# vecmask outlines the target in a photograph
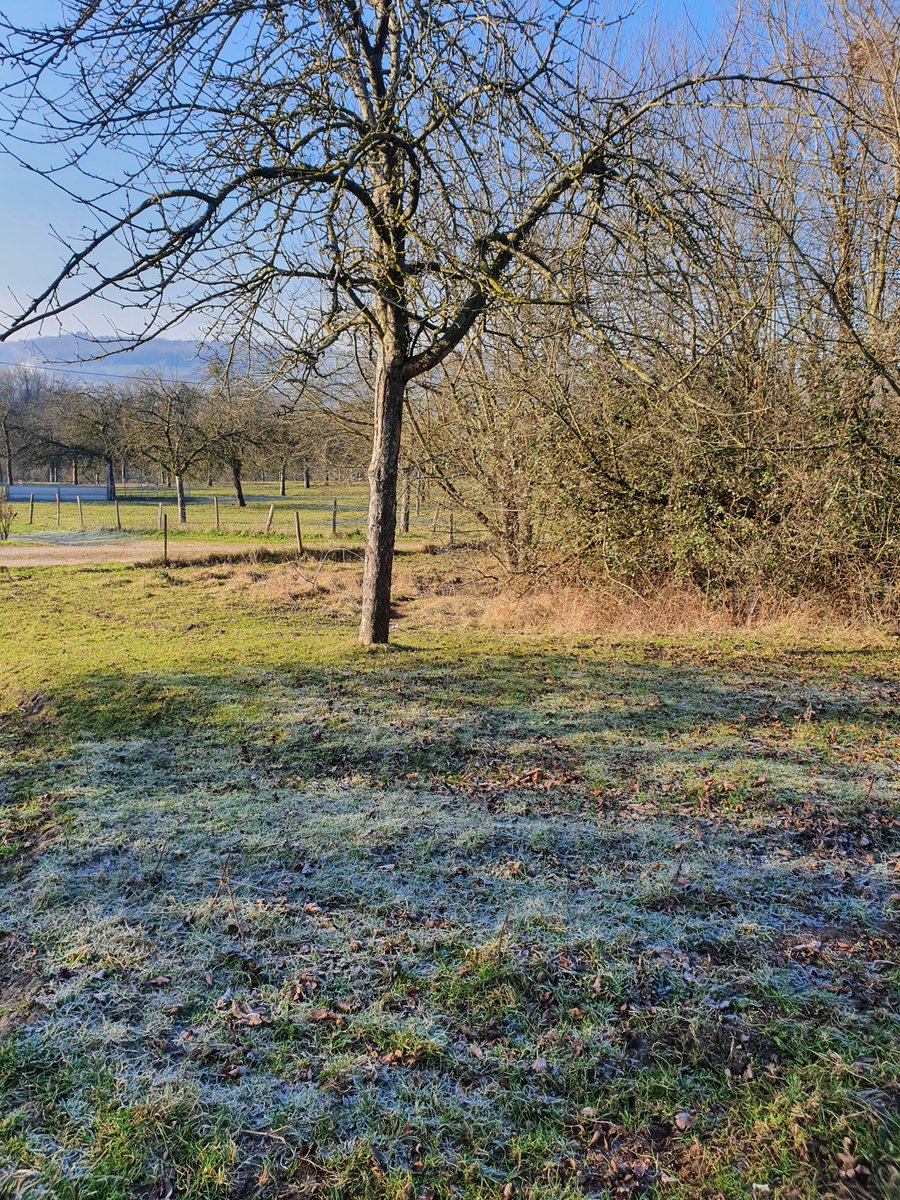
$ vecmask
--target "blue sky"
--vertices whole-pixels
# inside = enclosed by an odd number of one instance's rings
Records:
[[[56,273],[66,256],[67,242],[76,243],[85,218],[78,204],[64,195],[49,181],[4,158],[0,191],[0,312],[16,310],[20,302],[39,292]],[[689,24],[704,38],[715,28],[717,15],[726,9],[721,0],[657,0],[643,6],[642,12],[648,16],[656,11],[661,31]],[[56,21],[61,6],[53,0],[0,0],[0,11],[15,24],[32,25]],[[115,312],[100,301],[87,303],[67,317],[65,331],[87,330],[96,337],[115,332]],[[630,11],[630,5],[626,1],[609,3],[609,15]],[[49,324],[41,331],[46,334],[56,333],[59,329]],[[185,329],[182,335],[189,335],[193,330]]]

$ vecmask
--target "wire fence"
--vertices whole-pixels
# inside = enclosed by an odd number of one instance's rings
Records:
[[[257,482],[249,482],[242,507],[233,496],[210,490],[193,490],[185,498],[184,521],[180,520],[174,489],[141,484],[118,487],[116,501],[85,499],[60,492],[53,499],[39,498],[40,492],[10,502],[16,512],[9,529],[12,538],[47,532],[70,533],[112,531],[147,536],[162,533],[164,518],[170,535],[250,537],[276,540],[309,539],[364,540],[368,514],[367,487],[351,485],[328,495],[323,484],[314,490],[301,488],[288,495],[272,494]],[[487,530],[466,514],[440,502],[427,503],[420,495],[398,505],[398,537],[456,545],[484,539]]]

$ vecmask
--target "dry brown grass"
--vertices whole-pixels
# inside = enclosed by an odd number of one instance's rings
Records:
[[[305,559],[284,564],[261,562],[220,563],[215,569],[200,572],[197,578],[225,591],[250,597],[263,607],[300,606],[316,603],[324,603],[334,615],[351,618],[355,615],[359,601],[361,565],[357,562],[336,562],[323,559]]]
[[[405,623],[431,626],[451,623],[515,633],[564,636],[722,634],[745,630],[808,638],[849,631],[880,638],[898,631],[887,613],[848,606],[842,608],[819,601],[760,594],[741,604],[707,597],[699,587],[671,584],[645,595],[621,583],[586,585],[543,583],[501,577],[489,556],[460,552],[454,555],[417,555],[397,560],[394,576],[395,616]],[[224,564],[204,576],[236,592],[248,592],[264,604],[301,605],[312,602],[324,603],[333,615],[354,619],[359,603],[361,561],[306,558],[284,564],[269,560]]]
[[[503,579],[489,573],[489,560],[465,563],[436,561],[429,572],[412,572],[402,577],[409,600],[407,614],[423,622],[443,621],[481,625],[504,631],[578,637],[607,635],[676,635],[689,633],[724,634],[738,630],[766,631],[787,636],[820,636],[826,632],[849,631],[880,637],[899,630],[891,615],[898,606],[889,600],[880,606],[846,604],[841,606],[818,600],[805,600],[762,593],[741,602],[708,597],[699,587],[670,584],[645,595],[619,582],[588,585]]]
[[[598,633],[644,634],[677,634],[689,632],[724,633],[742,628],[757,629],[782,626],[808,630],[846,623],[837,613],[827,611],[820,603],[798,601],[787,598],[761,598],[750,611],[743,611],[720,600],[710,600],[700,589],[670,584],[647,596],[619,586],[598,587],[560,586],[519,593],[505,591],[485,605],[483,620],[498,627],[579,635]]]

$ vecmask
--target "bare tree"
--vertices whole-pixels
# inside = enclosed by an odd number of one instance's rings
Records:
[[[136,385],[137,395],[129,413],[130,437],[142,459],[160,469],[174,481],[179,523],[186,523],[186,504],[185,479],[188,472],[209,459],[211,448],[208,430],[203,417],[208,398],[202,390],[192,385],[179,382],[167,383],[158,379],[147,378]]]
[[[680,107],[658,117],[658,139],[670,148],[666,167],[655,166],[661,217],[633,203],[614,242],[600,235],[586,240],[579,300],[567,310],[530,305],[490,317],[464,352],[444,360],[444,377],[419,390],[410,405],[416,455],[454,504],[476,515],[510,567],[600,574],[640,588],[685,578],[748,613],[764,594],[822,595],[863,601],[870,611],[896,611],[898,489],[900,476],[898,167],[900,91],[899,21],[882,5],[834,5],[828,28],[811,44],[797,38],[784,61],[814,62],[830,93],[797,90],[769,106],[750,80],[736,105]]]
[[[827,9],[828,34],[817,36],[791,29],[786,23],[779,29],[781,55],[796,61],[815,61],[829,79],[829,93],[815,101],[799,92],[776,113],[756,112],[751,135],[755,155],[791,176],[791,205],[778,208],[763,187],[756,193],[759,207],[786,242],[791,266],[792,304],[797,326],[819,347],[819,366],[827,362],[840,377],[844,414],[850,419],[856,438],[887,462],[900,465],[897,449],[900,406],[900,19],[893,5],[877,0],[832,0]]]
[[[234,373],[226,369],[215,374],[209,386],[209,398],[202,415],[203,430],[208,447],[210,468],[226,469],[231,477],[237,506],[244,508],[246,504],[243,488],[245,466],[251,457],[271,459],[274,428],[267,389],[245,374]]]
[[[136,397],[132,389],[109,383],[98,387],[70,386],[52,390],[46,408],[47,419],[39,443],[39,452],[49,459],[68,457],[72,464],[72,482],[77,483],[77,463],[102,463],[108,500],[115,500],[116,494],[114,463],[118,459],[123,461],[129,452],[130,413]]]
[[[0,449],[7,485],[15,482],[16,458],[29,452],[35,439],[38,410],[50,390],[47,385],[45,376],[35,369],[21,366],[0,371]]]
[[[463,0],[440,6],[421,0],[220,0],[99,2],[78,4],[69,23],[40,31],[5,27],[2,60],[15,79],[4,92],[19,143],[62,141],[71,162],[97,142],[131,150],[136,165],[96,190],[97,231],[65,264],[58,277],[10,322],[6,334],[64,314],[85,298],[104,293],[149,315],[137,339],[174,323],[190,310],[215,313],[221,330],[249,332],[298,367],[320,359],[344,337],[355,337],[373,360],[374,422],[360,639],[365,643],[387,641],[403,406],[408,384],[438,366],[469,334],[499,298],[520,295],[525,263],[551,279],[566,276],[563,261],[534,262],[533,238],[545,222],[566,216],[570,236],[564,258],[577,258],[586,231],[630,200],[652,173],[649,143],[638,144],[648,117],[687,93],[695,97],[716,72],[708,63],[688,72],[630,74],[623,58],[610,70],[618,29],[608,38],[599,10],[557,0],[535,7],[520,0]]]

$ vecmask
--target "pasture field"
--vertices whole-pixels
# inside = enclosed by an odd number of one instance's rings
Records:
[[[317,482],[307,489],[295,481],[288,481],[285,498],[278,495],[278,481],[247,481],[244,486],[246,507],[238,507],[233,494],[223,483],[210,488],[192,485],[188,488],[186,524],[179,524],[173,489],[119,487],[119,518],[123,531],[158,537],[159,503],[167,516],[170,539],[244,538],[275,543],[294,541],[294,511],[299,512],[304,541],[332,541],[332,507],[337,500],[337,535],[340,540],[364,541],[369,486],[365,483]],[[55,500],[36,500],[30,524],[28,499],[12,502],[17,515],[10,532],[13,539],[58,532],[71,533],[116,530],[115,504],[83,501],[81,515],[74,500],[60,503],[58,526]],[[438,496],[417,497],[413,491],[410,506],[410,537],[420,540],[425,536],[446,541],[449,531],[449,510]],[[472,519],[457,513],[454,530],[461,535],[474,532]],[[271,504],[274,512],[269,534],[263,534]],[[214,495],[219,499],[219,530],[215,527]]]
[[[450,594],[466,577],[453,554],[405,554],[398,562],[397,626],[390,649],[363,652],[355,643],[358,565],[253,563],[161,569],[101,565],[0,572],[0,1196],[87,1200],[323,1197],[374,1200],[627,1197],[867,1200],[900,1196],[896,925],[900,674],[896,638],[871,631],[768,630],[662,636],[517,634],[472,617]]]

